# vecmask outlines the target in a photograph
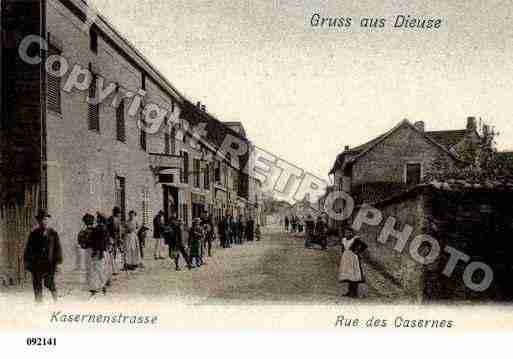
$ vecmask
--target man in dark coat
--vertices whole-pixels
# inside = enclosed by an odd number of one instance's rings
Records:
[[[218,231],[220,239],[220,245],[223,247],[221,248],[226,248],[226,239],[225,218],[221,217],[218,222]]]
[[[255,231],[254,225],[254,221],[253,217],[249,217],[247,221],[247,229],[246,227],[247,235],[247,240],[249,241],[253,241],[254,239],[254,229]]]
[[[175,270],[180,272],[179,258],[181,254],[184,259],[188,268],[191,269],[190,259],[186,252],[183,242],[183,225],[181,221],[177,218],[173,218],[170,225],[164,225],[162,228],[162,234],[164,238],[166,243],[169,247],[169,257],[175,261]]]
[[[164,211],[160,210],[153,220],[153,238],[155,239],[154,258],[155,260],[164,259],[166,259],[162,256],[161,252],[162,244],[162,228],[165,223],[164,222]]]
[[[48,220],[51,217],[46,210],[40,210],[36,217],[38,225],[31,233],[27,242],[24,254],[24,261],[25,269],[32,273],[33,288],[36,302],[42,302],[43,298],[43,284],[51,293],[55,302],[57,299],[57,291],[55,283],[55,277],[58,267],[63,261],[62,250],[59,237],[56,231],[48,226]]]
[[[117,206],[112,209],[112,215],[107,221],[107,227],[109,234],[110,238],[109,251],[112,256],[112,271],[113,275],[117,275],[122,267],[119,263],[120,259],[117,255],[122,253],[123,248],[121,234],[122,220],[122,216],[121,209]]]

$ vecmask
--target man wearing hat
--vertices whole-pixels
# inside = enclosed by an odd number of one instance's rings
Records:
[[[27,271],[31,272],[32,276],[33,288],[36,302],[42,302],[43,296],[43,284],[50,291],[55,302],[57,299],[57,291],[54,278],[58,267],[62,262],[62,250],[59,237],[56,231],[48,226],[48,219],[51,217],[46,210],[41,209],[38,212],[36,219],[38,223],[37,227],[32,231],[27,242],[24,255],[24,264]]]
[[[162,254],[162,247],[163,243],[162,236],[162,228],[165,224],[164,217],[164,211],[160,210],[154,218],[153,221],[153,236],[155,240],[154,255],[154,259],[157,260],[166,259]]]

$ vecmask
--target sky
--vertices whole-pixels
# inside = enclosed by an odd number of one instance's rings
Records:
[[[183,94],[194,102],[201,101],[214,116],[223,121],[241,121],[254,144],[325,180],[337,154],[347,145],[356,146],[385,132],[405,118],[413,122],[423,120],[427,130],[463,129],[468,116],[480,117],[499,131],[497,142],[499,150],[513,149],[513,124],[510,117],[513,101],[513,5],[510,1],[454,0],[416,1],[412,0],[278,1],[112,0],[89,0]],[[442,26],[437,30],[396,29],[392,26],[397,15],[425,18],[442,19]],[[317,13],[322,17],[353,18],[350,28],[311,27],[311,17]],[[365,17],[385,18],[386,26],[380,29],[360,28],[360,20]]]

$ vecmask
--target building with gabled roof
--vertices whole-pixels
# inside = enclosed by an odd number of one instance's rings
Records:
[[[466,129],[439,131],[425,131],[425,122],[421,121],[413,123],[405,119],[388,131],[359,146],[352,148],[346,147],[337,157],[330,172],[334,177],[335,188],[352,194],[357,202],[371,202],[381,199],[394,192],[399,191],[422,182],[425,175],[436,168],[444,168],[448,170],[469,166],[469,162],[465,155],[466,151],[477,148],[481,142],[481,138],[477,131],[476,121],[475,117],[468,117]]]

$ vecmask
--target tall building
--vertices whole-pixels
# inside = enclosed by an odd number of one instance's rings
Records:
[[[2,0],[2,54],[1,58],[2,78],[0,145],[0,170],[3,175],[0,179],[0,203],[15,203],[26,206],[25,189],[29,184],[40,187],[39,206],[48,209],[53,216],[53,224],[61,235],[66,258],[65,269],[69,270],[78,266],[76,236],[81,226],[81,218],[87,212],[109,214],[114,206],[120,206],[124,215],[130,210],[136,210],[140,222],[149,225],[156,212],[163,209],[167,216],[177,215],[190,225],[193,218],[207,212],[217,218],[226,213],[257,215],[258,195],[249,193],[259,190],[245,168],[251,157],[249,153],[231,158],[230,151],[223,151],[226,137],[250,144],[248,139],[207,112],[204,106],[193,105],[130,43],[102,16],[95,14],[91,24],[87,3],[80,0]],[[39,52],[38,37],[46,48]],[[195,131],[198,125],[204,126],[205,132]]]

